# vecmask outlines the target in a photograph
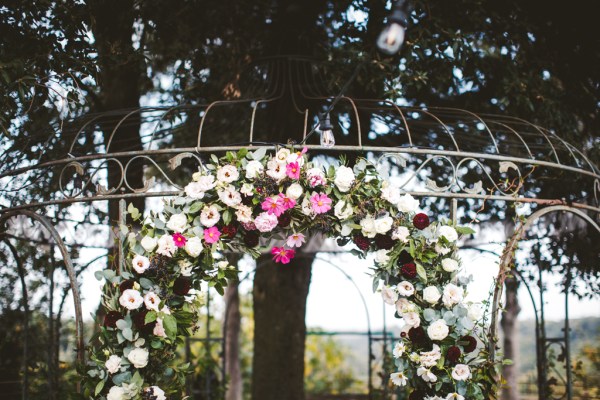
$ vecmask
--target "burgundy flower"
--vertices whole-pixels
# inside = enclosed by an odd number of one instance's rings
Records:
[[[430,223],[429,219],[427,215],[423,213],[420,213],[415,215],[413,219],[413,223],[416,228],[420,230],[422,230],[428,227]]]
[[[413,263],[406,263],[408,264],[404,264],[401,268],[401,271],[402,275],[408,278],[412,279],[416,277],[417,273],[416,269],[416,265]]]
[[[137,312],[133,313],[132,314],[132,320],[137,329],[140,330],[144,327],[145,323],[145,318],[148,311],[147,309],[142,309]]]
[[[251,232],[247,232],[244,236],[244,244],[249,247],[256,247],[259,243],[259,234],[255,231],[249,231]]]
[[[231,238],[235,237],[235,236],[237,232],[237,227],[234,225],[232,224],[224,226],[221,230],[221,234],[222,232],[223,237],[232,239]]]
[[[446,357],[446,358],[450,363],[455,364],[458,360],[461,355],[461,350],[456,346],[452,346],[447,350]]]
[[[353,237],[353,241],[357,246],[358,248],[364,251],[368,249],[370,245],[370,240],[361,234],[357,234]]]
[[[104,322],[104,327],[116,328],[116,323],[119,319],[123,319],[124,317],[120,312],[114,311],[110,311],[105,315]]]
[[[278,226],[283,228],[288,227],[291,222],[291,216],[288,214],[290,213],[282,213],[278,218]]]
[[[254,206],[253,201],[253,196],[247,196],[243,194],[242,195],[242,204],[243,204],[249,207],[253,207]]]
[[[398,260],[399,264],[403,264],[412,263],[414,260],[412,256],[405,250],[403,250],[399,255]]]
[[[418,389],[410,393],[408,400],[424,400],[427,395],[427,394],[425,391]]]
[[[394,245],[394,241],[389,235],[377,234],[375,237],[375,243],[378,248],[388,250],[392,249]]]
[[[132,289],[134,285],[134,281],[132,280],[126,280],[120,283],[122,284],[119,285],[119,289],[122,293],[123,292],[128,289]]]
[[[404,338],[407,336],[407,333],[403,331],[402,331],[400,335],[403,339]]]
[[[420,327],[413,327],[409,329],[408,334],[409,338],[414,344],[418,345],[422,344],[427,341],[426,340],[426,336],[425,332],[423,328],[419,326]]]
[[[459,340],[464,341],[469,342],[465,345],[463,345],[463,350],[464,348],[465,353],[470,353],[474,351],[476,349],[477,345],[477,341],[473,336],[468,335],[464,336]]]
[[[183,296],[187,294],[191,288],[191,279],[183,277],[179,277],[174,281],[173,291],[176,295]]]
[[[255,222],[249,222],[247,223],[241,223],[242,227],[247,231],[254,231],[257,229],[255,224],[253,223]]]

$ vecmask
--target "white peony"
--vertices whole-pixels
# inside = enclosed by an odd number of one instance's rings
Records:
[[[438,361],[441,357],[441,352],[440,347],[436,344],[434,344],[432,350],[428,352],[420,352],[420,362],[422,366],[430,368],[436,365]]]
[[[213,205],[209,206],[205,206],[202,210],[200,216],[200,221],[202,225],[208,228],[213,226],[217,224],[220,219],[220,214],[216,206]]]
[[[351,168],[344,166],[340,166],[336,171],[334,183],[340,191],[340,192],[344,193],[349,191],[351,187],[355,180],[355,176],[353,171]]]
[[[390,258],[388,254],[389,250],[382,249],[375,252],[375,262],[378,264],[383,265],[389,262]]]
[[[187,196],[193,199],[202,199],[206,193],[202,190],[204,186],[198,182],[190,182],[189,184],[185,186],[184,190]]]
[[[416,311],[416,306],[408,300],[405,298],[400,298],[396,303],[396,309],[399,315],[402,315],[406,313]]]
[[[444,287],[442,300],[445,306],[445,307],[449,308],[456,304],[457,304],[463,300],[464,292],[462,288],[450,283]]]
[[[149,354],[148,350],[143,348],[136,348],[131,350],[127,356],[128,359],[135,368],[145,368],[148,362]]]
[[[160,299],[158,295],[157,295],[153,292],[148,292],[144,297],[144,305],[145,303],[147,309],[150,310],[159,311],[159,305],[161,300]]]
[[[276,227],[278,223],[278,219],[276,215],[272,214],[268,214],[267,212],[263,212],[257,216],[254,220],[257,229],[261,232],[270,232]]]
[[[455,380],[460,381],[468,380],[471,376],[471,372],[469,367],[467,366],[469,365],[461,364],[457,364],[454,368],[452,372],[452,376]]]
[[[396,290],[394,288],[387,286],[384,285],[381,290],[383,301],[387,304],[393,305],[397,302],[398,298],[398,294]]]
[[[367,216],[360,221],[361,231],[364,236],[368,238],[373,238],[375,237],[377,233],[375,225],[375,221],[371,216]]]
[[[437,376],[431,372],[430,368],[420,367],[417,370],[417,375],[421,377],[425,382],[428,382],[433,383],[437,381]]]
[[[336,204],[334,208],[334,213],[337,218],[341,220],[345,220],[349,218],[353,215],[353,210],[352,205],[348,202],[341,200],[336,203]]]
[[[457,261],[453,259],[449,258],[444,258],[441,262],[443,270],[447,272],[453,272],[457,270],[459,265]]]
[[[431,324],[427,329],[428,336],[433,340],[442,340],[448,336],[449,329],[444,319],[439,319]]]
[[[125,390],[122,387],[118,386],[112,386],[109,391],[107,395],[107,400],[125,400],[130,396],[126,396]]]
[[[402,370],[397,372],[393,373],[390,375],[390,379],[393,384],[397,386],[405,386],[407,383],[407,377],[403,374]]]
[[[139,308],[144,302],[143,298],[138,290],[131,289],[124,290],[119,299],[119,304],[129,310],[133,310]]]
[[[140,255],[135,255],[135,256],[132,261],[132,265],[134,269],[137,273],[142,274],[149,268],[150,264],[150,262],[148,258],[144,256]]]
[[[406,347],[403,341],[398,341],[394,347],[393,350],[393,357],[395,358],[399,358],[403,355],[406,350]]]
[[[243,223],[247,223],[252,222],[253,219],[252,214],[252,209],[249,207],[245,205],[238,205],[237,209],[235,213],[237,218],[239,222]]]
[[[393,231],[391,236],[393,240],[398,240],[404,243],[407,243],[410,235],[410,233],[409,229],[403,226],[399,226]]]
[[[158,240],[153,237],[149,236],[144,236],[141,241],[141,245],[147,252],[151,252],[157,245],[157,241]]]
[[[391,230],[393,222],[393,218],[389,216],[385,216],[379,218],[374,221],[375,227],[376,232],[380,234],[384,234]]]
[[[436,286],[427,286],[423,291],[423,299],[427,302],[431,304],[436,304],[439,300],[441,296],[441,294]]]
[[[483,316],[483,310],[480,303],[473,303],[468,305],[468,317],[473,321],[480,321]]]
[[[152,399],[155,400],[166,400],[165,392],[157,386],[152,386],[148,388],[144,391],[150,394]]]
[[[252,161],[249,161],[245,168],[245,177],[248,179],[254,179],[262,173],[264,169],[264,167],[260,161],[254,160],[250,160]]]
[[[406,281],[401,281],[403,282],[398,283],[397,287],[398,293],[402,296],[408,297],[413,295],[415,291],[414,287],[410,282]]]
[[[107,361],[105,362],[105,366],[107,370],[110,374],[113,374],[119,371],[121,366],[121,361],[122,361],[121,357],[120,357],[116,355],[111,355]]]
[[[406,195],[401,196],[398,201],[396,205],[399,211],[406,213],[413,213],[419,210],[419,201],[415,199],[409,194],[404,194]]]
[[[159,238],[158,243],[158,248],[157,253],[166,256],[170,257],[176,252],[177,248],[175,244],[171,235],[165,234]]]
[[[438,232],[438,236],[440,237],[444,237],[447,241],[451,243],[456,241],[458,239],[458,235],[456,231],[453,227],[444,225],[444,226],[439,227]]]
[[[179,214],[174,214],[170,216],[169,220],[166,225],[168,229],[169,229],[175,232],[180,233],[184,232],[186,230],[188,226],[187,221],[187,216],[183,213],[177,213]]]
[[[286,171],[286,165],[284,164],[278,163],[276,159],[271,159],[267,164],[268,169],[267,171],[267,175],[274,179],[276,182],[280,182],[282,180],[287,176]]]
[[[292,199],[296,200],[300,198],[303,193],[303,189],[301,185],[297,183],[293,183],[287,188],[286,192],[286,196]]]
[[[184,249],[191,257],[198,257],[201,253],[203,249],[202,241],[201,238],[195,236],[190,238],[186,241]]]
[[[241,194],[237,191],[233,185],[228,185],[228,186],[218,191],[218,196],[221,201],[226,205],[230,207],[234,207],[242,202]]]
[[[226,183],[230,183],[239,180],[239,172],[234,165],[225,165],[218,168],[216,175],[218,181]]]
[[[400,199],[400,189],[397,187],[391,185],[388,181],[384,181],[383,186],[382,184],[381,195],[382,199],[386,200],[390,203],[394,205],[396,205]]]
[[[409,312],[401,315],[406,325],[413,327],[417,328],[416,327],[420,326],[420,321],[421,323],[420,317],[418,312]]]

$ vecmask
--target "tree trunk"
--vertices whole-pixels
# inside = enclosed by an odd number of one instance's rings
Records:
[[[517,317],[521,309],[518,300],[518,287],[519,283],[515,277],[511,276],[505,280],[506,298],[505,311],[502,318],[501,323],[503,334],[503,343],[504,357],[513,361],[512,365],[505,365],[503,369],[503,375],[506,380],[507,384],[502,393],[502,400],[519,400],[518,382],[519,374],[519,344],[518,321]]]
[[[305,323],[306,301],[310,283],[312,258],[296,258],[288,265],[274,264],[267,255],[259,259],[254,281],[253,300],[255,327],[252,392],[252,400],[304,400],[304,358],[306,327]]]

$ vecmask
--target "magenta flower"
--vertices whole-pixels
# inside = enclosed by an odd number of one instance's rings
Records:
[[[269,214],[273,214],[279,217],[286,209],[284,205],[283,200],[279,197],[267,197],[261,204],[262,209]]]
[[[288,177],[292,179],[296,179],[296,180],[300,178],[300,167],[298,163],[299,162],[292,162],[287,164],[286,169],[286,173]]]
[[[312,204],[312,208],[316,214],[320,214],[325,213],[331,209],[332,200],[324,193],[315,193],[309,198]]]
[[[271,252],[273,256],[273,260],[278,263],[287,264],[294,258],[295,254],[295,250],[291,249],[286,249],[283,247],[273,247],[271,251]]]
[[[286,210],[292,208],[296,205],[296,200],[287,196],[280,192],[279,197],[285,209]]]
[[[287,238],[286,242],[287,246],[292,247],[300,247],[306,241],[305,237],[306,236],[301,233],[294,233]]]
[[[179,248],[185,246],[187,239],[180,233],[176,233],[172,235],[173,243],[174,241],[175,246]]]
[[[216,226],[214,226],[204,230],[204,239],[207,244],[211,244],[215,243],[220,240],[221,233]]]

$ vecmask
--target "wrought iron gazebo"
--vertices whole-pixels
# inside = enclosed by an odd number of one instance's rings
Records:
[[[378,165],[383,175],[392,172],[402,188],[416,197],[439,199],[454,220],[460,218],[457,212],[459,203],[471,201],[530,204],[531,213],[523,222],[515,226],[501,258],[499,283],[495,298],[496,304],[500,301],[502,282],[510,270],[518,242],[539,219],[551,213],[570,213],[599,231],[600,205],[598,198],[600,187],[600,169],[587,158],[583,150],[565,141],[555,132],[515,117],[481,114],[453,108],[416,107],[389,100],[333,96],[325,90],[319,68],[310,59],[288,57],[267,59],[248,68],[244,86],[237,89],[238,97],[205,104],[178,105],[169,107],[147,107],[86,115],[70,122],[49,136],[48,148],[62,148],[62,155],[50,159],[41,148],[38,162],[0,173],[0,192],[3,198],[0,215],[4,243],[12,254],[21,279],[23,298],[27,300],[26,278],[18,251],[11,241],[19,239],[11,230],[10,220],[20,216],[30,218],[50,234],[52,244],[60,250],[74,303],[78,361],[84,361],[84,334],[78,274],[85,266],[76,267],[72,262],[69,244],[64,241],[49,210],[110,201],[119,202],[121,219],[128,200],[178,195],[183,189],[176,184],[178,174],[196,167],[211,154],[242,148],[274,148],[282,145],[304,143],[314,153],[323,155],[345,153],[350,157],[362,155]],[[543,388],[548,377],[547,348],[558,342],[566,351],[566,398],[571,399],[568,312],[564,324],[564,335],[559,338],[547,338],[544,326],[543,290],[539,292],[540,302],[536,310],[537,364],[540,400],[548,398]],[[580,181],[586,195],[581,198],[540,198],[535,183],[542,178],[566,175]],[[331,113],[336,124],[338,144],[332,148],[323,148],[310,134],[318,120],[318,113],[335,100]],[[269,120],[283,109],[288,110],[297,127],[295,132],[286,132],[287,143],[274,143]],[[58,189],[27,201],[16,200],[12,194],[43,181],[49,177],[57,183]],[[128,178],[133,170],[144,168],[144,187],[136,187]],[[143,148],[135,148],[127,140],[132,128],[140,132]],[[493,324],[497,323],[497,306],[493,316]],[[108,174],[116,184],[108,185]],[[564,297],[568,309],[568,295]]]

